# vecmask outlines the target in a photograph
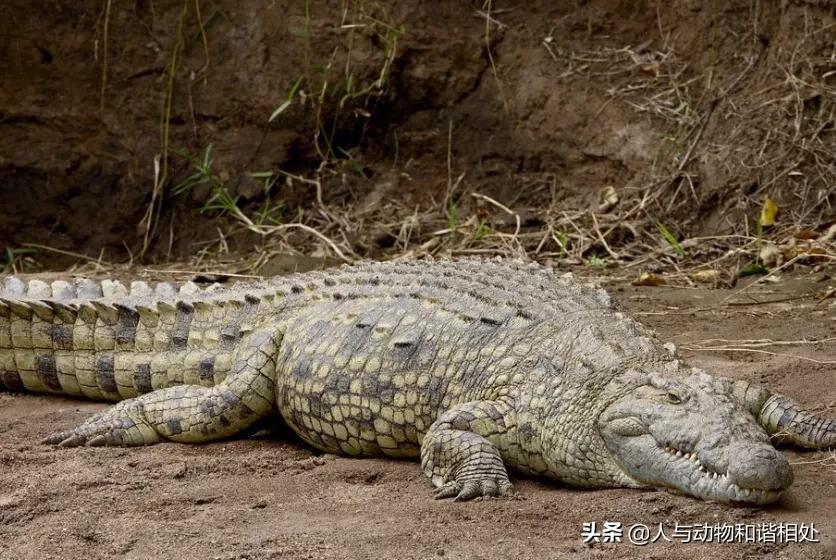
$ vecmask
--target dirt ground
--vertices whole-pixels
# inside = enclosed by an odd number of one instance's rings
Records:
[[[85,448],[61,450],[36,443],[49,432],[77,424],[105,404],[27,395],[0,394],[0,557],[12,559],[79,558],[179,558],[183,559],[362,558],[667,558],[696,560],[711,558],[833,558],[836,553],[836,459],[832,452],[786,452],[795,469],[796,481],[778,504],[765,508],[728,507],[662,491],[611,490],[581,491],[541,481],[514,478],[521,499],[457,503],[433,501],[431,489],[416,463],[387,460],[361,460],[325,455],[310,450],[286,433],[194,446],[169,443],[134,449]],[[600,279],[629,311],[679,346],[718,345],[708,339],[820,340],[836,336],[833,305],[816,304],[815,294],[827,284],[825,276],[806,273],[772,283],[764,282],[730,298],[732,291],[699,288],[635,287],[614,277]],[[761,381],[817,410],[836,406],[836,386],[833,382],[836,343],[765,347],[774,353],[681,351],[691,362],[715,373]],[[583,545],[581,524],[592,521],[670,527],[674,524],[793,522],[815,523],[821,543],[787,546],[661,543],[638,547],[628,543]]]

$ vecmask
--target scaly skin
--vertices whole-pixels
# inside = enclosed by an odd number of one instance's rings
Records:
[[[276,413],[306,442],[323,451],[352,455],[418,458],[440,498],[468,499],[511,492],[506,467],[584,487],[666,487],[706,499],[760,504],[774,501],[793,479],[788,463],[769,443],[773,434],[802,447],[821,448],[836,444],[836,423],[799,410],[792,402],[751,383],[716,378],[681,363],[645,328],[618,312],[605,292],[538,266],[502,261],[468,260],[453,262],[374,263],[277,279],[258,284],[200,289],[188,283],[177,292],[170,286],[83,281],[74,283],[7,280],[0,294],[0,382],[9,390],[58,393],[122,401],[78,427],[48,436],[45,442],[60,445],[147,445],[160,441],[201,442],[235,435],[258,419]]]

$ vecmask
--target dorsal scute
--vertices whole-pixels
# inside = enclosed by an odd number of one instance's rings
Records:
[[[3,285],[2,296],[8,299],[18,299],[26,296],[26,284],[20,279],[14,276],[11,276],[6,278]]]
[[[65,323],[71,323],[75,322],[78,312],[78,305],[68,302],[49,300],[44,302],[51,306],[55,314]]]
[[[110,304],[98,299],[89,301],[95,310],[97,316],[103,322],[108,325],[115,325],[118,319],[118,312],[117,308]]]
[[[156,306],[160,314],[166,316],[172,316],[176,313],[177,307],[177,301],[157,301]]]
[[[43,281],[37,279],[33,279],[28,282],[25,299],[34,300],[45,299],[50,298],[52,294],[50,285]]]
[[[80,301],[78,309],[78,318],[82,320],[82,322],[89,324],[95,323],[97,318],[97,311],[95,307],[88,301]]]
[[[193,297],[198,294],[199,294],[200,290],[199,286],[195,283],[191,281],[187,281],[181,285],[178,292],[181,297],[184,296]]]
[[[154,290],[154,297],[167,300],[169,299],[173,299],[176,297],[177,291],[174,286],[167,282],[160,282],[155,285]]]
[[[76,295],[77,299],[92,299],[102,297],[102,289],[99,282],[85,278],[78,278],[74,280]]]
[[[147,298],[153,296],[153,290],[146,282],[142,281],[132,281],[130,285],[130,293],[131,297],[138,298]]]
[[[51,283],[51,298],[56,301],[73,299],[77,296],[73,285],[66,281],[60,280],[56,280]]]
[[[128,289],[120,282],[116,280],[105,279],[100,282],[103,297],[113,299],[126,297],[128,294]]]
[[[136,305],[136,310],[139,315],[139,320],[142,325],[148,328],[152,328],[156,327],[159,321],[159,312],[156,303],[149,302],[147,303],[143,303]]]
[[[28,318],[34,313],[45,318],[56,313],[62,320],[71,320],[75,312],[84,322],[100,317],[105,323],[112,324],[118,319],[119,306],[135,309],[143,326],[156,324],[161,316],[175,316],[178,308],[195,307],[205,316],[233,316],[246,306],[248,316],[268,309],[291,308],[319,302],[406,297],[421,300],[422,305],[436,306],[486,326],[496,326],[513,322],[519,326],[527,321],[564,320],[567,314],[607,312],[615,307],[608,294],[595,284],[587,285],[551,268],[520,260],[463,259],[365,263],[269,279],[262,282],[215,284],[203,287],[193,282],[186,282],[178,287],[168,282],[148,283],[141,281],[130,282],[128,287],[118,281],[77,279],[71,283],[56,281],[49,284],[35,280],[25,283],[14,277],[4,278],[0,312]],[[72,308],[56,308],[57,301],[73,304]],[[29,300],[29,294],[44,296]],[[27,301],[42,301],[31,305]]]
[[[54,312],[51,306],[46,303],[46,300],[34,299],[27,302],[36,317],[45,322],[52,322],[54,318]]]
[[[30,320],[33,312],[31,307],[24,301],[17,299],[0,299],[0,303],[3,303],[9,310],[10,314],[25,320]]]

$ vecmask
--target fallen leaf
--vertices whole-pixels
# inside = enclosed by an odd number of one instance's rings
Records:
[[[762,207],[759,223],[762,226],[766,227],[774,225],[776,216],[778,211],[778,206],[776,202],[768,196],[766,196]]]
[[[608,186],[601,189],[598,194],[598,208],[600,212],[605,213],[615,207],[619,201],[619,197],[617,192],[612,186]]]
[[[660,286],[666,283],[665,279],[661,276],[656,274],[644,272],[640,274],[640,276],[633,281],[631,285],[638,286]]]
[[[717,282],[720,278],[720,271],[713,269],[706,270],[700,270],[695,272],[691,275],[694,280],[699,282],[708,283],[713,283]]]
[[[652,63],[654,64],[649,64],[641,66],[641,71],[646,73],[651,74],[655,77],[658,78],[660,74],[661,67],[659,63]]]
[[[793,235],[796,239],[803,240],[811,240],[817,238],[819,235],[819,233],[811,229],[800,229],[795,231]]]
[[[830,254],[824,247],[812,246],[797,251],[797,256],[804,258],[805,262],[813,263],[818,262],[825,261]]]

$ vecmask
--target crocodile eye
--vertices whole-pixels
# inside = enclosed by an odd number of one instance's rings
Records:
[[[669,403],[674,405],[683,403],[683,399],[673,393],[669,392],[666,394],[666,398]]]

